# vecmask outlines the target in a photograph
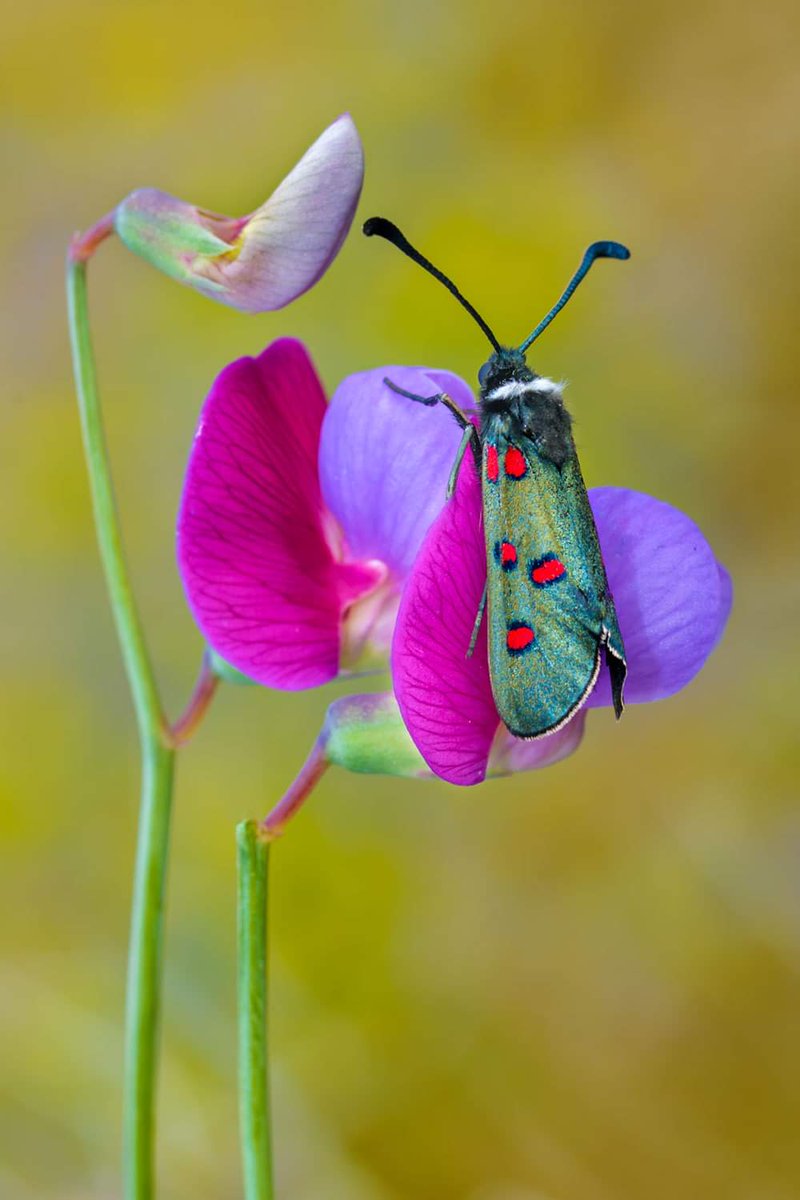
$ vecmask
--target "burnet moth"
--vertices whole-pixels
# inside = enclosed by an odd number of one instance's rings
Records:
[[[618,242],[604,241],[592,244],[560,299],[518,348],[502,347],[488,325],[450,280],[413,247],[394,224],[377,216],[364,223],[365,235],[384,237],[446,286],[480,326],[494,350],[479,372],[479,429],[448,395],[418,396],[385,381],[395,391],[425,405],[445,404],[464,431],[447,490],[451,496],[464,455],[471,445],[481,480],[487,563],[487,583],[467,653],[471,653],[486,609],[490,678],[498,713],[512,735],[535,739],[560,729],[584,702],[598,677],[602,651],[608,666],[616,717],[621,716],[626,668],[625,651],[594,522],[560,386],[529,368],[525,352],[564,306],[597,258],[627,259],[631,253]]]

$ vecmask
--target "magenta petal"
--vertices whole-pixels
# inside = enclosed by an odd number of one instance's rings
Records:
[[[361,559],[381,559],[401,578],[409,571],[427,529],[444,504],[447,483],[462,433],[450,412],[440,405],[428,407],[394,393],[384,382],[385,377],[407,390],[428,397],[445,388],[460,406],[472,405],[472,395],[464,382],[448,373],[408,367],[390,366],[350,376],[336,389],[323,425],[320,449],[320,476],[324,499],[344,530],[350,554]]]
[[[323,512],[317,466],[319,432],[326,407],[324,393],[307,353],[301,343],[286,338],[273,343],[259,357],[236,360],[219,375],[203,408],[188,467],[178,521],[178,560],[187,598],[199,626],[212,648],[235,668],[263,684],[288,690],[316,686],[336,677],[339,663],[341,611],[344,603],[373,585],[370,569],[354,564],[342,567],[335,562],[322,528]]]
[[[666,697],[684,687],[700,670],[722,634],[730,610],[732,594],[730,579],[698,527],[684,513],[652,497],[621,488],[608,487],[591,489],[590,496],[610,584],[625,645],[628,665],[625,699],[632,704]],[[607,671],[604,667],[588,703],[592,706],[611,704],[610,684]]]
[[[429,530],[403,592],[392,647],[393,686],[401,713],[411,736],[426,762],[436,774],[454,784],[473,785],[483,780],[499,720],[491,692],[488,669],[486,628],[484,620],[472,658],[466,656],[486,577],[485,552],[482,529],[480,487],[473,460],[468,456],[463,462],[454,499],[446,505]]]

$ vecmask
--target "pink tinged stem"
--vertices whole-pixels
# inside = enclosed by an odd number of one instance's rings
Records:
[[[114,212],[107,214],[82,234],[76,232],[71,241],[68,253],[68,259],[71,264],[86,263],[94,253],[97,248],[103,241],[114,233]]]
[[[326,753],[327,738],[323,732],[317,739],[305,763],[295,779],[279,802],[261,823],[260,830],[262,838],[266,841],[275,840],[282,834],[287,824],[302,806],[330,765]]]
[[[212,668],[210,655],[207,650],[203,657],[201,668],[191,696],[184,711],[168,728],[167,734],[171,747],[177,748],[187,743],[201,723],[213,699],[220,681],[219,677]]]

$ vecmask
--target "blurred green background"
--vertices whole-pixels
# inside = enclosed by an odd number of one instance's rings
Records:
[[[554,769],[472,789],[330,773],[272,857],[274,1103],[280,1196],[294,1200],[790,1200],[800,1195],[800,825],[796,704],[798,657],[797,497],[798,19],[796,4],[455,2],[243,4],[40,2],[6,9],[0,60],[4,160],[2,264],[3,688],[0,1039],[0,1194],[10,1200],[103,1200],[118,1195],[121,1017],[137,785],[134,727],[95,552],[68,360],[62,281],[65,242],[137,185],[153,185],[224,213],[255,208],[326,124],[350,108],[367,147],[367,181],[359,216],[390,215],[455,278],[504,338],[521,339],[559,292],[589,240],[616,236],[634,249],[630,264],[598,269],[537,349],[538,369],[568,379],[586,480],[648,490],[693,514],[733,573],[737,600],[725,640],[701,676],[679,697],[613,718],[594,711],[582,751]],[[173,525],[197,408],[220,367],[285,332],[306,338],[330,389],[345,373],[396,360],[450,367],[472,379],[487,350],[479,333],[446,295],[391,249],[353,235],[322,285],[285,312],[253,318],[222,309],[157,275],[111,242],[90,269],[93,323],[118,488],[138,592],[172,712],[182,706],[201,654],[173,563]],[[239,1195],[235,1082],[234,823],[270,808],[301,763],[333,691],[289,695],[226,688],[180,764],[169,905],[159,1160],[162,1200]]]

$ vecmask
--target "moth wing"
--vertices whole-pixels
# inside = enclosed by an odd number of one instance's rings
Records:
[[[538,454],[532,441],[511,444],[497,438],[498,467],[493,481],[484,471],[484,498],[488,577],[487,588],[490,672],[494,697],[502,720],[516,737],[534,738],[559,729],[581,705],[597,679],[603,645],[620,657],[624,679],[624,652],[607,586],[594,521],[575,454],[561,469]],[[513,474],[504,469],[508,450],[512,452]]]

